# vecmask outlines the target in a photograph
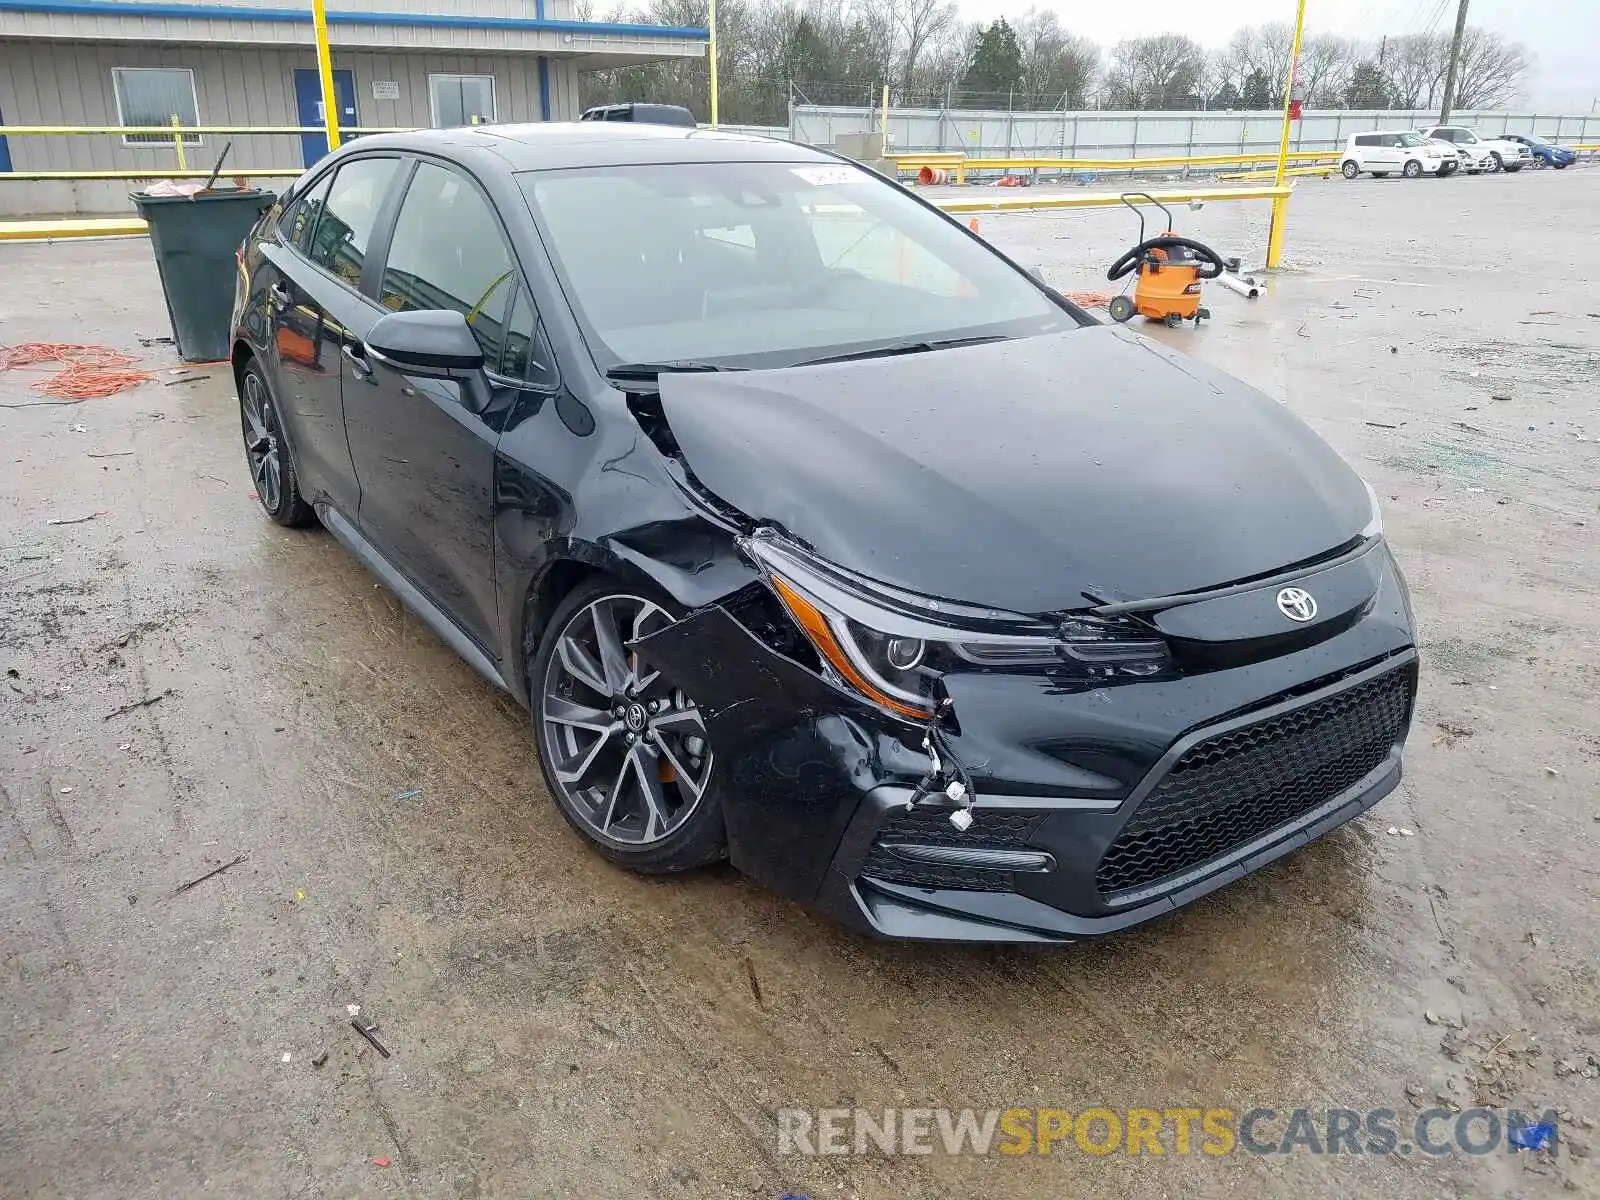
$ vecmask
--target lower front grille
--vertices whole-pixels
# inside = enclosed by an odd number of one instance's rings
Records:
[[[964,834],[949,823],[950,808],[921,807],[889,816],[884,821],[863,865],[862,873],[884,881],[916,887],[1001,892],[1013,891],[1011,872],[959,866],[907,861],[893,854],[887,844],[899,842],[967,848],[981,847],[1002,850],[1022,849],[1043,817],[1039,814],[986,810],[979,806],[973,827]]]
[[[1416,678],[1415,664],[1409,664],[1306,706],[1202,740],[1185,752],[1144,800],[1102,857],[1095,877],[1100,893],[1109,895],[1136,889],[1194,869],[1281,827],[1292,825],[1347,790],[1382,763],[1404,734]]]

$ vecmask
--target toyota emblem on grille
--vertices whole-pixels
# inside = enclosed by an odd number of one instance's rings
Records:
[[[1286,587],[1278,592],[1276,599],[1277,606],[1286,617],[1297,622],[1305,622],[1315,618],[1317,611],[1317,603],[1309,592],[1297,587]]]

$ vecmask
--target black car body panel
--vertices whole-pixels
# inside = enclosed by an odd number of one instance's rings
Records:
[[[689,467],[707,488],[733,507],[783,528],[832,562],[912,591],[1032,614],[1082,607],[1087,594],[1107,601],[1179,593],[1250,578],[1263,569],[1313,561],[1353,542],[1371,515],[1367,491],[1355,473],[1293,414],[1250,387],[1117,326],[916,355],[749,373],[676,375],[662,379],[661,402]]]
[[[713,783],[734,865],[784,894],[877,935],[955,940],[1058,941],[1127,927],[1197,897],[1351,818],[1396,786],[1417,676],[1409,599],[1359,478],[1289,411],[1239,382],[1120,328],[1096,328],[926,353],[782,369],[662,375],[657,384],[615,384],[601,375],[515,173],[617,163],[838,162],[808,147],[695,130],[609,123],[442,131],[361,138],[306,174],[263,219],[244,249],[235,366],[253,356],[268,369],[308,502],[404,585],[406,600],[523,705],[537,706],[527,670],[545,623],[568,590],[594,572],[667,593],[686,616],[633,646],[697,701],[718,757]],[[1031,617],[1111,609],[1170,648],[1171,671],[1149,679],[1100,679],[972,666],[943,673],[947,744],[972,781],[972,828],[957,830],[944,792],[918,793],[930,769],[923,725],[880,708],[773,631],[786,621],[751,541],[769,535],[826,567],[951,608],[950,601]],[[362,338],[386,311],[376,289],[402,195],[419,162],[448,165],[493,207],[550,359],[537,379],[485,373],[486,402],[474,410],[457,382],[409,376],[365,355]],[[285,241],[284,216],[343,162],[376,155],[400,160],[358,279],[339,279]],[[1314,618],[1286,619],[1277,598],[1290,583],[1317,596]],[[1222,783],[1185,755],[1242,764]]]

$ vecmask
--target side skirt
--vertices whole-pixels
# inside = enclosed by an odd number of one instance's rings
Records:
[[[512,691],[498,668],[475,642],[370,543],[339,510],[325,504],[319,504],[316,511],[324,526],[353,554],[435,632],[437,636],[489,681],[508,693]]]

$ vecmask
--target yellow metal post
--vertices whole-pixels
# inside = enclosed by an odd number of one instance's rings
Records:
[[[321,84],[325,133],[330,153],[340,147],[340,137],[337,96],[335,92],[333,70],[327,32],[325,0],[313,0],[313,12],[316,46]]]
[[[170,120],[174,131],[174,146],[178,171],[187,171],[186,155],[183,143],[183,135],[181,131],[181,122],[178,114],[172,114]]]
[[[709,107],[710,125],[715,129],[719,123],[718,43],[717,38],[716,0],[709,0],[708,39],[709,73]]]
[[[1274,181],[1274,187],[1282,188],[1285,183],[1290,138],[1293,97],[1299,52],[1301,47],[1306,7],[1306,0],[1298,0],[1297,13],[1290,63],[1286,82],[1280,143]],[[1287,195],[1273,199],[1266,263],[1268,269],[1278,268],[1281,257],[1288,203]]]

